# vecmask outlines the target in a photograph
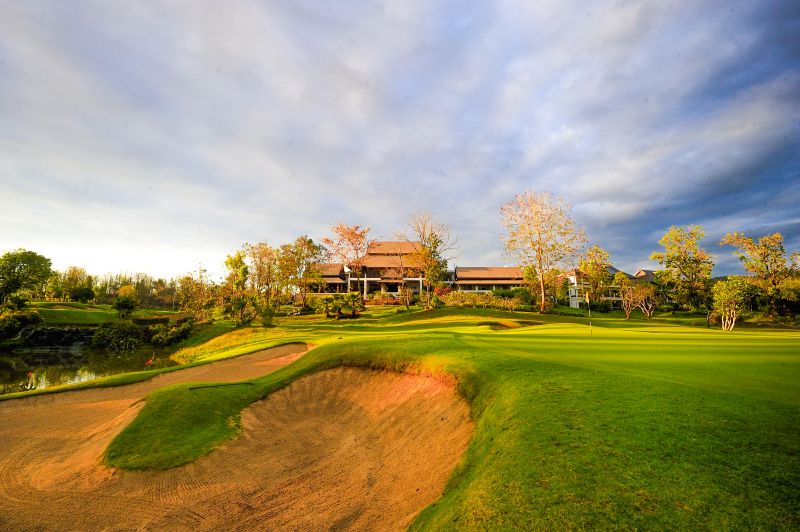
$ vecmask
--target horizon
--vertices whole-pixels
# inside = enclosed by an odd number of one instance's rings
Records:
[[[744,273],[732,246],[717,246],[724,233],[738,231],[755,238],[781,231],[788,254],[800,248],[800,66],[797,3],[688,2],[671,5],[500,2],[349,3],[332,5],[235,2],[223,11],[210,2],[123,5],[42,3],[5,5],[0,36],[0,254],[23,247],[52,259],[54,270],[78,265],[94,275],[127,272],[170,278],[205,267],[214,278],[222,274],[224,258],[247,242],[285,243],[304,233],[318,242],[334,223],[368,225],[374,239],[391,239],[412,212],[427,211],[450,227],[460,253],[452,265],[495,266],[516,265],[503,251],[500,206],[526,190],[547,190],[571,201],[577,226],[610,253],[612,263],[621,270],[658,269],[648,258],[669,226],[701,225],[707,234],[702,245],[715,256],[714,276]]]

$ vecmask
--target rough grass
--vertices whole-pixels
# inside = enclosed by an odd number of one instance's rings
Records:
[[[338,365],[345,365],[452,374],[471,405],[477,428],[463,460],[452,476],[443,497],[420,514],[412,528],[519,529],[626,528],[675,529],[796,529],[799,525],[800,462],[800,332],[744,330],[728,333],[702,328],[611,318],[594,320],[591,335],[583,317],[534,316],[539,325],[491,330],[491,324],[523,319],[521,314],[469,309],[446,309],[432,312],[390,313],[343,324],[307,317],[283,320],[277,329],[242,329],[213,340],[195,353],[202,359],[214,359],[263,348],[280,340],[305,340],[320,345],[295,363],[255,381],[253,385],[188,390],[185,384],[152,393],[136,420],[113,441],[106,456],[107,464],[134,469],[164,469],[196,459],[238,433],[241,408],[303,375]]]

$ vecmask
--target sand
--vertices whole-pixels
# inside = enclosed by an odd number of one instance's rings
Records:
[[[245,409],[242,416],[243,434],[195,463],[161,472],[129,472],[102,466],[102,454],[109,443],[136,415],[147,392],[168,384],[193,381],[235,381],[263,375],[297,359],[307,349],[302,345],[292,345],[163,375],[147,382],[122,387],[86,390],[0,402],[0,529],[72,529],[268,530],[327,529],[404,529],[417,513],[440,496],[447,478],[467,445],[472,429],[468,406],[448,380],[434,377],[342,368],[311,374]]]

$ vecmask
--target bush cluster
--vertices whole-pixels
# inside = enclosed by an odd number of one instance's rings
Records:
[[[145,326],[150,326],[161,325],[168,326],[170,322],[170,318],[167,316],[143,316],[141,317],[135,317],[130,320],[135,324]]]
[[[351,292],[339,294],[327,295],[311,299],[309,302],[318,313],[323,313],[328,317],[334,316],[337,320],[346,317],[354,318],[358,317],[358,311],[364,310],[364,301],[359,292]]]
[[[130,358],[142,343],[144,338],[144,332],[140,327],[131,322],[125,321],[118,321],[101,324],[93,335],[92,344],[94,348],[104,350],[111,358],[125,359]]]
[[[41,323],[42,319],[38,312],[34,310],[9,310],[0,310],[0,339],[5,339],[13,337],[22,330],[25,326]]]
[[[390,295],[382,295],[378,294],[373,296],[369,299],[369,305],[398,305],[402,304],[400,299]]]
[[[528,288],[520,287],[510,289],[496,289],[491,293],[496,297],[510,299],[517,298],[524,304],[531,305],[536,303],[536,298]]]
[[[180,325],[171,327],[167,325],[160,324],[148,327],[150,336],[149,342],[156,346],[162,347],[172,345],[184,339],[188,338],[192,330],[192,325],[189,321]]]
[[[453,291],[440,298],[444,305],[454,307],[491,308],[513,311],[520,310],[523,304],[522,300],[516,297],[509,298],[496,296],[492,293],[487,292],[483,293],[459,291]]]

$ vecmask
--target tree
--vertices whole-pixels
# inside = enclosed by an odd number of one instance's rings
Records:
[[[0,258],[0,303],[5,302],[6,298],[18,290],[30,290],[41,295],[51,274],[51,260],[32,251],[18,249],[18,250],[4,253]]]
[[[699,247],[698,242],[705,236],[701,227],[696,225],[683,227],[672,226],[658,243],[664,247],[664,251],[652,253],[650,259],[659,262],[668,272],[675,287],[674,294],[675,300],[686,307],[695,310],[702,308],[711,283],[711,273],[714,264],[709,253]]]
[[[351,318],[356,318],[358,310],[363,310],[364,307],[363,302],[363,298],[359,292],[349,292],[341,296],[343,306],[351,311]]]
[[[187,312],[196,320],[200,322],[209,321],[213,318],[213,314],[216,307],[218,297],[217,288],[206,276],[206,270],[200,267],[196,274],[188,274],[178,279],[177,296],[180,307],[183,311]]]
[[[657,306],[658,300],[655,287],[649,283],[641,281],[635,283],[634,296],[636,307],[640,309],[649,321],[650,320]]]
[[[120,317],[124,319],[130,316],[137,306],[136,289],[131,285],[124,285],[118,289],[118,295],[112,306],[116,310],[117,310]]]
[[[322,243],[325,247],[330,255],[340,261],[357,277],[362,271],[369,247],[372,241],[367,238],[370,228],[365,226],[363,229],[359,225],[349,226],[340,223],[330,227],[335,237],[331,238],[326,237],[322,239]],[[364,279],[363,294],[366,296],[367,285],[366,276]]]
[[[569,294],[569,276],[562,270],[558,268],[554,268],[544,275],[545,293],[549,294],[549,302],[555,305],[562,304],[568,304]],[[523,276],[523,285],[522,290],[526,290],[527,294],[524,298],[526,301],[532,299],[533,294],[540,302],[539,280],[539,276],[534,267],[530,266],[523,266],[522,270]]]
[[[538,277],[540,301],[540,313],[545,311],[545,280],[548,273],[556,268],[568,266],[585,240],[584,232],[576,229],[575,224],[570,215],[571,204],[562,198],[543,192],[532,192],[528,191],[517,196],[501,208],[502,220],[507,232],[504,242],[507,251],[518,258],[523,267],[533,267]]]
[[[614,275],[613,283],[619,287],[621,306],[626,316],[626,321],[630,318],[632,311],[638,307],[638,301],[639,293],[637,290],[637,286],[623,271],[619,271]]]
[[[280,268],[287,276],[291,284],[297,291],[301,299],[302,308],[307,308],[307,296],[312,287],[322,282],[320,264],[323,260],[323,249],[306,235],[302,235],[292,243],[281,246],[280,261]]]
[[[405,234],[398,234],[396,238],[401,239],[390,252],[394,259],[395,263],[392,267],[382,272],[382,276],[390,278],[398,278],[398,292],[403,303],[406,309],[410,309],[410,305],[412,296],[412,292],[405,282],[406,278],[421,274],[421,264],[416,254],[408,255],[406,246],[401,244],[408,241]]]
[[[223,311],[226,316],[234,320],[236,326],[246,325],[253,321],[257,315],[256,300],[254,293],[248,287],[249,270],[245,260],[245,256],[242,251],[238,251],[232,255],[228,255],[225,262],[228,273],[222,293],[222,301]]]
[[[713,302],[714,308],[721,320],[722,329],[725,331],[730,331],[734,328],[736,321],[744,307],[749,295],[752,286],[745,277],[732,276],[725,280],[717,282],[713,287]]]
[[[82,303],[86,303],[93,299],[94,299],[94,292],[92,288],[87,286],[80,287],[76,287],[71,290],[69,294],[71,301],[77,301]]]
[[[609,272],[611,265],[608,252],[596,244],[587,249],[584,255],[579,261],[579,272],[576,272],[583,284],[587,299],[587,303],[601,298],[611,280],[611,276]]]
[[[249,280],[258,300],[258,305],[262,314],[270,313],[277,304],[285,287],[281,284],[280,265],[280,249],[272,247],[265,243],[259,243],[252,245],[246,243],[243,248],[247,257],[250,276]]]
[[[413,240],[419,243],[419,251],[414,255],[424,279],[424,285],[426,289],[426,307],[430,307],[432,288],[440,286],[445,277],[448,259],[447,254],[453,250],[455,244],[450,234],[449,228],[446,224],[435,221],[429,213],[416,213],[409,218],[408,225]],[[409,241],[408,236],[404,235],[404,240]]]
[[[777,310],[777,302],[785,288],[784,284],[792,275],[795,269],[794,260],[788,262],[783,244],[783,237],[781,233],[777,232],[771,235],[762,236],[757,242],[743,234],[734,232],[725,235],[720,244],[733,246],[737,249],[736,253],[746,270],[755,276],[750,280],[767,298],[769,302],[769,310],[773,315]]]

